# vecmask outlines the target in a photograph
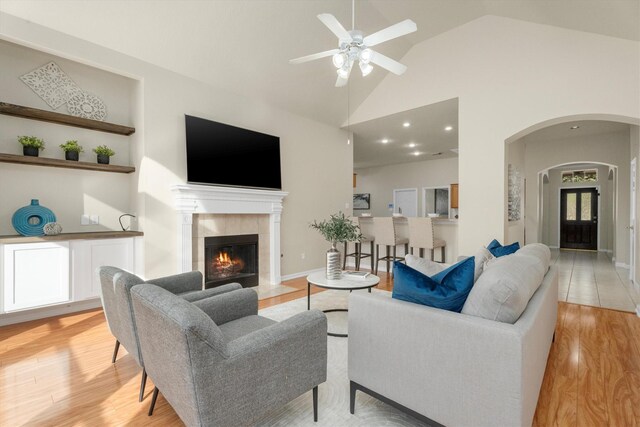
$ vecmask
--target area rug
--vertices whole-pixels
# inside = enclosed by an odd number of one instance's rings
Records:
[[[282,427],[299,426],[359,426],[363,427],[382,426],[420,426],[424,425],[417,420],[386,404],[361,392],[357,393],[355,415],[349,413],[349,383],[347,369],[347,360],[348,338],[332,337],[328,336],[328,360],[327,381],[319,386],[318,400],[319,414],[318,422],[314,424],[311,392],[306,393],[259,421],[258,426],[278,426]],[[259,314],[277,321],[281,321],[307,309],[307,299],[305,297],[261,310]],[[311,309],[347,308],[349,292],[329,290],[311,296]],[[327,313],[329,331],[339,333],[347,333],[347,313],[343,312]],[[390,294],[389,292],[374,289],[372,292]]]

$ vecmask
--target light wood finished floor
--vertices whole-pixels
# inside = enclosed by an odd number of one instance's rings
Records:
[[[108,330],[101,309],[81,313],[25,323],[0,328],[0,426],[36,425],[41,426],[154,425],[162,426],[182,424],[174,412],[160,394],[154,415],[146,416],[153,386],[149,381],[144,403],[136,402],[141,372],[131,357],[121,348],[117,363],[110,364],[114,341]],[[534,426],[640,426],[640,319],[629,313],[560,302],[556,339],[552,348],[534,422]],[[301,278],[286,283],[299,291],[261,301],[260,308],[279,304],[306,295],[306,281]],[[390,290],[393,281],[383,273],[380,288]]]

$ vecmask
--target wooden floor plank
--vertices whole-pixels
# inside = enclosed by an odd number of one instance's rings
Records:
[[[130,355],[121,347],[117,362],[110,363],[114,340],[109,331],[101,309],[0,328],[0,425],[64,426],[69,425],[137,425],[163,426],[182,424],[170,405],[160,395],[153,417],[146,416],[153,382],[148,383],[145,401],[138,404],[140,369]],[[555,342],[551,347],[534,422],[534,426],[635,426],[640,422],[640,319],[629,313],[564,303],[559,303]],[[260,309],[306,296],[307,285],[304,277],[285,283],[297,291],[260,301]],[[379,289],[392,290],[393,282],[389,275],[382,274]],[[314,294],[324,290],[312,287]]]

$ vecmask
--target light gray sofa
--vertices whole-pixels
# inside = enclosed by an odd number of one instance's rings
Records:
[[[354,293],[349,296],[349,353],[348,370],[351,383],[351,412],[354,413],[355,393],[360,390],[398,407],[427,422],[433,421],[448,426],[531,426],[534,415],[557,319],[557,270],[552,266],[547,272],[546,267],[539,273],[543,280],[514,324],[438,309],[393,299],[389,295]]]
[[[154,279],[148,282],[137,276],[116,267],[108,266],[103,266],[96,269],[101,283],[101,297],[104,313],[110,330],[116,341],[111,362],[115,364],[120,344],[122,344],[139,366],[143,369],[139,394],[139,401],[143,400],[147,375],[139,348],[138,337],[134,320],[130,292],[132,287],[139,284],[151,282],[188,301],[193,301],[243,288],[239,283],[232,283],[209,289],[203,289],[203,277],[200,272],[195,271]]]
[[[327,321],[324,313],[314,310],[303,312],[279,323],[257,315],[258,307],[257,293],[251,289],[242,289],[190,303],[154,285],[145,284],[132,287],[132,298],[141,351],[148,374],[156,386],[149,412],[151,416],[159,390],[187,426],[241,426],[254,424],[259,418],[308,391],[313,389],[314,420],[317,420],[317,386],[326,380],[327,364]]]

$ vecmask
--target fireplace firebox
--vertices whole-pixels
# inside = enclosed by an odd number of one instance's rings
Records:
[[[258,259],[258,234],[251,235],[236,235],[205,238],[205,288],[210,288],[233,282],[239,283],[244,287],[253,287],[259,284]]]

